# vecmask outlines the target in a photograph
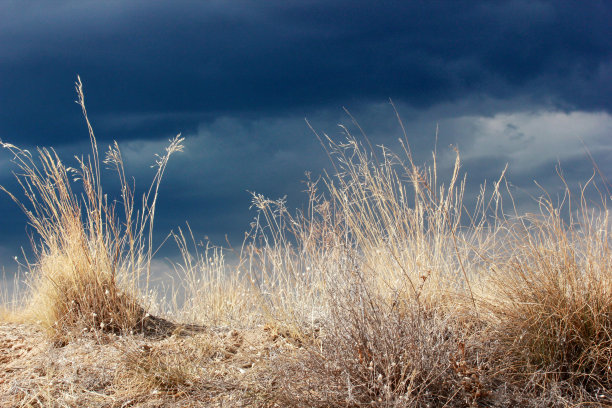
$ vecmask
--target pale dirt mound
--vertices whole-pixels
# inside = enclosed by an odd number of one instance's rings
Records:
[[[270,368],[278,358],[302,353],[299,342],[269,326],[241,331],[224,328],[215,328],[187,335],[178,332],[167,338],[155,338],[140,336],[119,336],[114,334],[85,332],[65,345],[59,346],[51,341],[40,327],[26,324],[0,323],[0,407],[199,407],[282,406],[274,395],[276,379],[272,377]]]

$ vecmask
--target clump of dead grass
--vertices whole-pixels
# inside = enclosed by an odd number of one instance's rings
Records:
[[[612,389],[612,254],[608,238],[610,230],[608,210],[589,208],[586,199],[582,194],[578,211],[564,218],[559,207],[554,207],[549,199],[542,199],[540,215],[528,214],[506,226],[504,240],[508,249],[500,253],[492,269],[489,297],[486,303],[495,320],[496,330],[495,335],[504,345],[510,357],[512,374],[533,375],[546,385],[563,382],[578,393],[583,389],[599,392]]]
[[[92,156],[77,159],[77,168],[67,167],[53,149],[39,148],[36,155],[3,141],[2,146],[10,151],[19,170],[15,175],[23,190],[25,201],[4,189],[25,213],[36,235],[33,241],[37,262],[29,264],[28,283],[31,295],[26,312],[27,317],[43,324],[56,336],[64,339],[69,332],[82,329],[120,331],[143,330],[148,314],[143,306],[140,291],[143,276],[147,284],[152,254],[152,233],[158,187],[170,155],[182,149],[182,138],[177,137],[172,140],[164,156],[158,157],[156,175],[149,191],[143,198],[141,212],[134,211],[134,194],[125,176],[121,154],[117,144],[109,148],[105,163],[115,168],[120,178],[122,190],[120,203],[109,201],[102,189],[99,157],[97,142],[86,111],[81,79],[75,84],[78,98],[89,132]],[[80,181],[81,195],[73,190],[74,181]]]
[[[481,377],[479,364],[472,358],[473,328],[479,324],[475,297],[470,278],[483,268],[478,252],[492,245],[492,240],[482,238],[484,232],[493,227],[487,222],[484,194],[476,204],[481,217],[472,216],[467,227],[462,223],[464,183],[459,176],[460,161],[458,154],[448,186],[438,185],[436,167],[423,169],[415,164],[404,139],[404,158],[382,148],[380,156],[362,144],[345,129],[346,141],[340,144],[326,137],[327,150],[333,161],[335,174],[320,181],[309,181],[310,205],[305,213],[289,214],[282,200],[272,201],[255,194],[253,203],[259,210],[253,242],[248,248],[252,278],[276,320],[293,327],[307,350],[297,362],[279,366],[280,394],[284,402],[291,405],[373,406],[416,406],[476,402],[487,396],[486,379]],[[315,385],[318,392],[304,392],[304,382]],[[498,182],[490,200],[499,200]]]
[[[472,212],[463,203],[465,179],[460,176],[459,154],[447,185],[439,182],[435,153],[432,167],[417,166],[405,139],[402,157],[381,147],[381,156],[373,151],[366,136],[363,145],[346,130],[346,141],[341,143],[323,137],[336,173],[323,177],[324,189],[317,188],[320,182],[309,182],[310,206],[306,212],[289,215],[283,200],[271,201],[255,194],[254,203],[260,212],[252,245],[248,246],[252,276],[272,317],[297,331],[309,351],[294,363],[288,362],[279,375],[284,403],[297,405],[414,406],[518,403],[563,405],[568,402],[600,402],[609,397],[611,349],[610,326],[610,251],[607,237],[610,230],[605,199],[601,208],[589,208],[583,188],[579,213],[545,199],[540,215],[507,215],[502,204],[504,172],[488,194],[483,187]],[[304,384],[311,384],[318,392],[306,392]]]

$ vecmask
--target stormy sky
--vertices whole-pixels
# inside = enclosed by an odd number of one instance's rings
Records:
[[[305,170],[318,175],[330,162],[304,118],[318,131],[340,138],[339,123],[354,128],[343,108],[350,110],[374,144],[394,145],[402,133],[389,100],[393,101],[401,116],[418,161],[426,161],[435,145],[435,131],[439,125],[438,152],[452,165],[450,144],[460,148],[472,191],[486,179],[493,180],[508,163],[510,181],[520,191],[535,192],[534,179],[554,192],[560,186],[554,167],[559,161],[570,184],[586,181],[593,171],[582,143],[592,152],[603,174],[612,177],[612,3],[604,1],[318,1],[267,0],[263,1],[0,1],[0,139],[28,149],[38,146],[54,147],[69,165],[74,154],[87,154],[88,134],[73,90],[77,74],[83,79],[90,118],[101,148],[116,140],[123,150],[128,170],[142,191],[150,181],[153,155],[163,150],[169,138],[182,132],[187,149],[173,158],[162,186],[156,224],[158,243],[171,230],[189,223],[196,235],[224,245],[226,233],[233,245],[239,245],[255,213],[250,207],[250,190],[274,198],[287,195],[292,208],[303,206]],[[30,246],[25,217],[6,195],[0,196],[0,263],[9,275],[15,270],[14,257]],[[0,150],[0,184],[18,193],[8,152]],[[108,173],[109,192],[117,187]],[[161,250],[163,255],[173,253],[173,246]]]

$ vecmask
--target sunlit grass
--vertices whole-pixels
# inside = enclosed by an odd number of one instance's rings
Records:
[[[103,194],[97,145],[85,108],[80,80],[76,89],[90,134],[92,156],[78,160],[78,169],[67,168],[53,150],[39,149],[36,155],[6,143],[1,144],[13,154],[25,200],[7,192],[24,210],[36,234],[36,261],[30,265],[28,301],[22,314],[50,329],[51,336],[65,344],[76,340],[84,332],[145,333],[146,322],[166,328],[165,337],[188,330],[209,331],[190,340],[164,340],[168,350],[125,345],[125,370],[119,381],[141,394],[160,388],[193,398],[208,386],[221,393],[240,388],[256,401],[289,406],[462,406],[476,404],[563,406],[572,403],[600,401],[612,387],[612,258],[608,241],[610,228],[606,198],[596,207],[587,201],[587,188],[598,189],[592,179],[575,194],[568,185],[565,200],[557,205],[543,193],[538,214],[519,214],[503,173],[488,188],[466,201],[466,179],[458,151],[448,180],[439,176],[436,153],[429,165],[416,165],[405,134],[399,152],[372,146],[365,135],[358,139],[346,129],[343,141],[316,134],[331,160],[333,172],[308,181],[308,207],[302,212],[290,212],[283,201],[254,194],[252,204],[258,214],[242,247],[235,252],[236,261],[228,262],[224,251],[208,243],[200,245],[191,230],[178,228],[173,235],[183,260],[173,266],[180,279],[169,299],[154,298],[148,288],[153,246],[153,225],[158,188],[169,157],[182,149],[182,138],[176,137],[156,163],[158,173],[138,206],[126,175],[118,145],[109,150],[105,163],[115,169],[123,186],[117,202]],[[247,358],[238,351],[244,342],[240,334],[218,334],[230,329],[261,331],[265,347],[251,344],[262,378],[226,369],[225,362]],[[283,352],[269,350],[280,337],[289,345]],[[229,377],[210,382],[211,367]],[[149,314],[153,310],[171,310],[165,320]],[[75,182],[85,191],[82,195],[73,192]],[[467,201],[476,203],[470,210],[464,206]]]
[[[140,212],[134,212],[134,196],[125,176],[121,154],[117,146],[109,148],[105,163],[115,168],[122,184],[121,202],[109,201],[102,189],[98,146],[87,115],[80,78],[76,85],[78,99],[89,130],[92,155],[86,158],[77,158],[78,168],[67,167],[53,150],[43,148],[37,150],[37,155],[7,143],[1,145],[13,155],[13,161],[19,169],[16,177],[23,190],[25,201],[2,188],[23,210],[36,234],[35,242],[36,262],[27,266],[31,269],[27,278],[31,296],[24,312],[24,316],[43,325],[59,339],[75,329],[122,331],[137,330],[144,322],[146,316],[139,291],[143,280],[148,284],[152,254],[152,232],[158,188],[169,157],[173,153],[182,149],[182,139],[178,137],[171,141],[165,156],[159,157],[156,163],[157,171],[151,188],[143,198]],[[72,188],[76,181],[83,190],[83,194],[75,193]]]

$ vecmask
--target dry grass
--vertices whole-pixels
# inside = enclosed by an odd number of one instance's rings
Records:
[[[25,202],[4,189],[23,210],[36,234],[34,248],[36,252],[36,263],[29,264],[28,284],[31,288],[31,298],[24,313],[29,320],[40,322],[60,341],[76,329],[121,331],[136,330],[144,325],[147,313],[141,305],[140,289],[143,273],[147,285],[152,255],[152,232],[158,188],[170,154],[182,149],[181,138],[172,139],[165,156],[157,159],[157,173],[149,191],[143,198],[140,213],[134,213],[134,197],[124,173],[121,154],[117,146],[109,149],[105,163],[116,168],[122,185],[121,203],[109,202],[102,189],[97,143],[87,115],[80,78],[76,85],[78,99],[89,130],[92,156],[86,158],[77,158],[78,168],[66,167],[53,150],[39,149],[36,158],[28,151],[7,143],[1,145],[11,153],[20,172],[15,175],[23,190]],[[72,178],[79,181],[83,194],[74,192]],[[116,213],[122,210],[123,219]]]
[[[488,191],[483,188],[470,211],[464,206],[465,176],[461,174],[459,153],[447,181],[440,180],[435,153],[430,167],[415,165],[406,136],[399,153],[373,148],[364,133],[361,142],[347,131],[342,142],[318,135],[335,169],[318,180],[308,180],[310,204],[304,212],[290,213],[284,201],[253,195],[253,204],[258,214],[235,262],[228,263],[221,248],[199,244],[190,229],[173,234],[183,259],[174,269],[181,278],[171,298],[157,299],[147,290],[152,254],[152,234],[157,190],[169,156],[182,149],[180,137],[172,140],[164,156],[157,158],[158,173],[139,206],[134,206],[134,193],[126,181],[120,150],[115,144],[105,162],[115,168],[123,187],[119,202],[110,202],[102,192],[97,144],[87,117],[80,80],[76,88],[90,134],[92,156],[78,161],[78,170],[67,169],[53,150],[40,149],[37,156],[6,143],[20,171],[25,203],[9,193],[27,214],[35,233],[36,262],[30,264],[28,305],[21,314],[49,329],[49,345],[14,356],[9,352],[28,337],[0,333],[6,378],[0,381],[1,400],[16,406],[418,406],[563,406],[612,404],[612,260],[608,239],[610,228],[606,198],[597,207],[587,201],[587,188],[598,190],[592,179],[576,195],[568,185],[565,200],[557,206],[544,193],[538,215],[504,211],[505,200],[515,204],[509,191],[503,191],[504,173]],[[83,370],[94,355],[97,360],[90,372],[90,382],[77,380],[72,370]],[[149,315],[151,310],[172,310],[168,315],[175,323]],[[60,365],[48,357],[66,352]],[[163,330],[165,336],[146,337]]]
[[[578,216],[565,222],[548,200],[542,203],[544,214],[526,216],[508,226],[504,240],[509,243],[510,251],[497,261],[491,275],[490,298],[485,304],[494,319],[497,338],[502,341],[512,360],[512,370],[522,374],[538,373],[545,382],[563,382],[597,392],[612,389],[612,257],[608,240],[609,225],[607,211],[590,211],[583,198]]]

